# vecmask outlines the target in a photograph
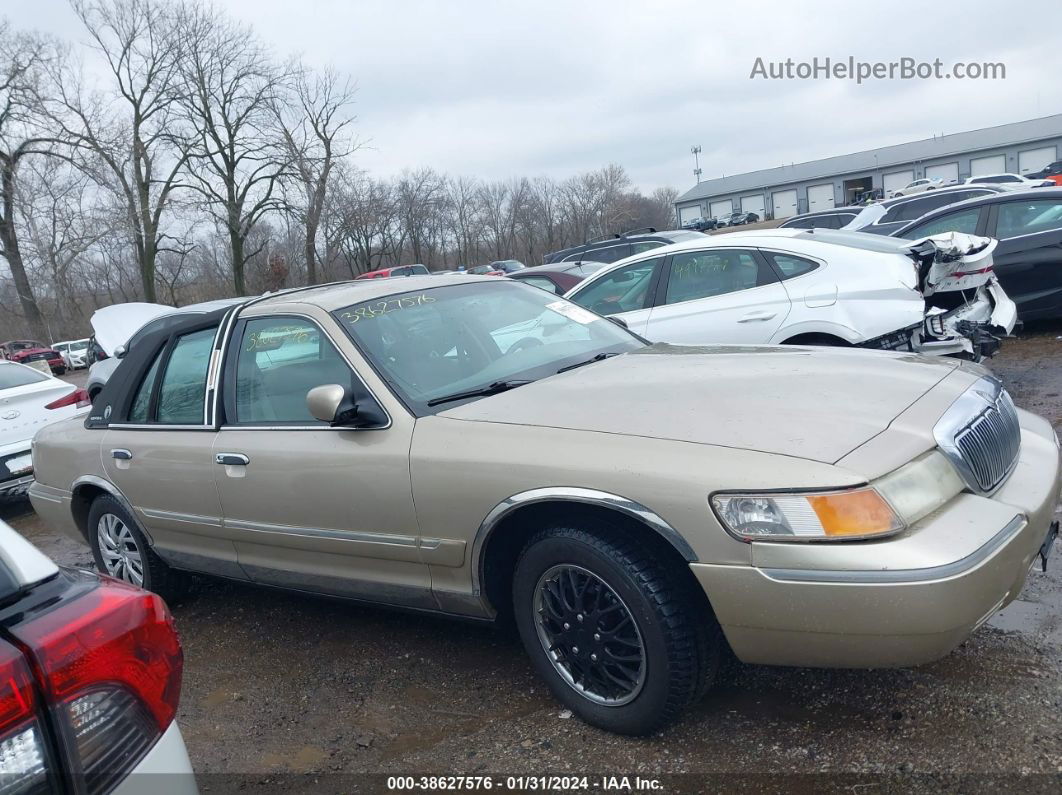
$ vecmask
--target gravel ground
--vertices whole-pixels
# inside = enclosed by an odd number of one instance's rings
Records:
[[[591,729],[563,711],[533,674],[517,641],[488,627],[345,604],[223,582],[208,581],[197,596],[173,609],[185,648],[185,679],[179,721],[203,790],[255,789],[336,791],[384,788],[386,779],[363,774],[524,774],[579,773],[663,776],[668,791],[874,789],[1059,791],[1062,786],[1062,619],[1062,556],[1057,549],[1048,574],[1032,573],[1021,596],[949,657],[914,670],[836,671],[740,665],[677,725],[652,738],[633,740]],[[1057,429],[1062,427],[1062,325],[1034,329],[1007,343],[991,367],[1003,377],[1019,405],[1047,416]],[[2,505],[2,516],[60,563],[83,567],[92,563],[87,550],[43,528],[24,499]]]

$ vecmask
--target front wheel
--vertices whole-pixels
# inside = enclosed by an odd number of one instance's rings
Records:
[[[720,631],[707,603],[682,563],[660,559],[646,543],[619,526],[589,525],[581,527],[554,526],[537,534],[528,542],[517,564],[513,586],[515,619],[523,642],[539,675],[544,678],[555,696],[588,723],[610,731],[632,735],[648,734],[670,721],[704,692],[713,679],[722,642]]]

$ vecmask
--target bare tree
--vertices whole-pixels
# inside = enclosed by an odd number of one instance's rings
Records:
[[[267,213],[282,206],[276,188],[288,165],[287,154],[276,133],[274,110],[287,77],[250,30],[231,21],[212,8],[199,7],[190,14],[187,33],[188,45],[182,67],[188,87],[182,103],[197,137],[190,170],[195,185],[228,234],[234,286],[238,296],[246,293],[245,265],[260,249],[248,249],[248,241],[255,224]]]
[[[105,65],[110,90],[102,93],[88,91],[82,84],[80,74],[72,70],[56,70],[53,89],[56,95],[52,119],[91,157],[76,161],[102,184],[109,184],[123,200],[145,300],[154,301],[156,259],[163,230],[163,219],[188,156],[189,140],[182,134],[176,105],[181,95],[182,6],[157,0],[70,0],[75,12],[86,28]]]
[[[355,119],[348,113],[355,91],[354,83],[330,69],[316,74],[298,63],[293,69],[294,78],[290,92],[275,103],[274,110],[291,163],[291,181],[296,187],[299,199],[289,203],[289,208],[299,220],[304,230],[303,252],[308,284],[317,283],[317,236],[325,206],[331,177],[336,164],[357,150],[359,143],[349,130]]]
[[[46,278],[55,299],[55,325],[65,330],[70,323],[70,310],[76,306],[72,276],[76,263],[100,240],[117,232],[109,206],[102,202],[98,191],[85,174],[55,156],[30,159],[20,182],[20,192],[23,198],[19,205],[21,224],[26,233],[27,252]]]
[[[25,267],[18,234],[18,170],[24,160],[34,155],[49,153],[56,142],[55,137],[43,132],[39,103],[42,70],[56,55],[47,42],[38,37],[13,32],[5,21],[0,20],[0,253],[9,265],[22,314],[33,336],[44,341],[48,336],[45,323]]]

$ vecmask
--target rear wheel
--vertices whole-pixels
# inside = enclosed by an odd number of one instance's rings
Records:
[[[154,553],[139,525],[124,506],[112,496],[100,496],[93,502],[88,516],[87,533],[95,564],[100,572],[155,592],[168,601],[178,601],[190,592],[191,576],[172,569]]]
[[[722,642],[719,628],[707,603],[684,566],[655,555],[652,547],[623,528],[590,524],[580,527],[554,526],[533,536],[518,559],[513,586],[515,620],[522,640],[539,675],[544,678],[555,696],[588,723],[613,732],[634,735],[648,734],[668,722],[702,694],[713,678]]]

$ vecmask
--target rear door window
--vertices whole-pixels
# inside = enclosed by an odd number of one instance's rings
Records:
[[[588,249],[580,254],[572,255],[566,258],[566,261],[574,261],[585,259],[607,263],[614,263],[631,255],[631,246],[628,242],[623,244],[606,246],[599,248]]]
[[[1032,199],[1023,201],[1012,201],[1001,203],[998,207],[998,214],[996,228],[996,237],[1003,239],[1016,236],[1054,230],[1062,228],[1062,201],[1045,199],[1041,200]]]
[[[980,206],[947,213],[922,224],[918,224],[903,233],[903,237],[910,239],[916,239],[932,235],[942,234],[953,231],[963,233],[972,234],[976,232],[981,210]]]
[[[208,328],[177,337],[162,375],[157,398],[156,421],[163,424],[203,424],[207,373],[216,332],[216,328]]]

